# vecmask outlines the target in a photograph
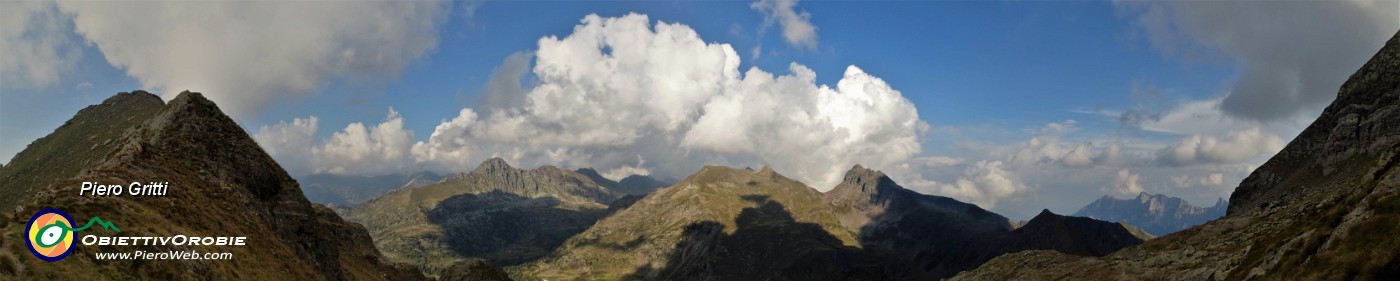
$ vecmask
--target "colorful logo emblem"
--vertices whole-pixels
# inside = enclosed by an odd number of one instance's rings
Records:
[[[26,229],[25,236],[28,241],[27,245],[33,255],[45,261],[52,262],[64,259],[73,252],[76,232],[86,229],[96,223],[109,230],[120,232],[114,225],[97,217],[93,217],[85,226],[75,228],[72,217],[65,212],[51,207],[37,212],[30,220]]]
[[[30,220],[25,234],[28,241],[29,250],[37,257],[43,260],[51,262],[60,260],[72,253],[74,236],[69,230],[73,228],[73,220],[70,215],[58,209],[48,208],[36,213]]]

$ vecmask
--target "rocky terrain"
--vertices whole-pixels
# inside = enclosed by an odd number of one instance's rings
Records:
[[[85,108],[51,134],[32,143],[0,172],[4,214],[0,227],[0,279],[37,280],[234,280],[418,280],[426,278],[409,267],[388,263],[374,247],[367,232],[356,224],[348,223],[327,208],[307,202],[298,185],[247,133],[201,94],[186,92],[165,104],[155,95],[139,91],[118,94],[99,104]],[[59,208],[80,219],[98,216],[120,227],[122,236],[247,236],[248,246],[78,246],[73,254],[59,262],[45,262],[30,256],[22,241],[4,241],[22,236],[28,217],[43,208]],[[170,181],[167,197],[112,196],[106,197],[78,196],[83,181],[114,183]],[[94,260],[93,252],[129,252],[138,250],[156,252],[177,250],[233,253],[232,260]]]
[[[825,194],[766,168],[756,170],[709,166],[674,185],[661,189],[601,220],[587,230],[567,240],[556,251],[538,261],[506,269],[518,280],[923,280],[943,278],[975,266],[999,253],[1025,249],[1050,249],[1100,254],[1142,241],[1121,225],[1084,218],[1066,218],[1053,215],[1036,218],[1025,231],[1015,232],[1007,218],[950,198],[919,194],[899,186],[882,173],[857,166],[848,171],[842,183]],[[1073,241],[1062,246],[1051,242]],[[1042,240],[1026,236],[1046,236]],[[997,246],[1012,243],[1010,248]]]
[[[1211,222],[1118,251],[1102,258],[1074,257],[1047,251],[1024,252],[1001,256],[976,269],[955,277],[960,280],[1032,280],[1055,279],[1095,280],[1239,280],[1254,279],[1281,280],[1400,280],[1400,230],[1400,127],[1400,42],[1400,33],[1395,34],[1376,55],[1342,85],[1335,101],[1285,148],[1246,178],[1231,196],[1227,215]]]
[[[368,200],[379,197],[391,190],[427,185],[440,181],[444,177],[428,172],[420,172],[411,174],[396,174],[373,176],[322,174],[314,174],[297,177],[307,198],[312,202],[346,208],[353,207]]]
[[[901,187],[883,173],[856,165],[846,174],[841,183],[823,195],[823,199],[830,207],[847,233],[857,237],[863,248],[880,254],[884,263],[893,268],[899,268],[891,278],[910,279],[924,279],[946,277],[959,271],[974,267],[986,259],[981,258],[984,248],[1013,231],[1009,219],[973,205],[945,197],[920,194]]]
[[[878,263],[860,251],[856,238],[844,229],[822,201],[822,193],[765,168],[758,171],[708,166],[672,186],[655,192],[571,238],[552,254],[538,261],[512,270],[517,280],[622,280],[637,279],[662,280],[879,280]]]
[[[1213,207],[1200,207],[1192,205],[1180,198],[1157,194],[1150,194],[1144,192],[1132,199],[1118,199],[1106,195],[1075,212],[1073,216],[1087,217],[1112,222],[1124,222],[1137,227],[1155,236],[1160,236],[1198,225],[1225,215],[1227,203],[1223,198],[1218,200]]]
[[[399,189],[367,202],[349,211],[348,219],[366,225],[379,248],[392,260],[414,264],[430,275],[439,275],[455,264],[478,258],[500,265],[514,265],[534,260],[547,254],[571,236],[581,232],[612,211],[625,206],[609,206],[624,195],[608,188],[619,183],[609,181],[599,184],[590,175],[548,166],[527,170],[514,168],[498,157],[484,161],[473,171],[455,175],[434,184],[418,187]]]

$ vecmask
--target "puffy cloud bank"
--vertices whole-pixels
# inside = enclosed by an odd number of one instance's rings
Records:
[[[411,159],[379,159],[388,163],[408,163],[439,172],[467,171],[487,157],[501,157],[520,166],[551,164],[569,167],[596,167],[605,174],[648,173],[665,178],[681,178],[706,164],[766,165],[822,190],[833,187],[849,167],[857,163],[874,168],[894,169],[921,152],[920,135],[928,126],[919,119],[915,106],[884,81],[851,65],[834,87],[815,83],[816,73],[801,64],[790,64],[788,74],[778,75],[756,68],[740,71],[740,57],[729,44],[707,43],[687,25],[658,22],[653,25],[645,15],[632,14],[611,19],[590,14],[567,36],[540,38],[531,71],[537,81],[528,88],[493,87],[486,108],[466,108],[437,126],[426,141],[409,144],[399,142],[407,132],[392,112],[388,121],[367,131],[356,123],[322,143],[296,143],[313,148],[311,171],[338,173],[367,173],[386,172],[375,167],[336,167],[331,165],[361,158],[330,159],[330,155],[402,155],[386,146],[410,150]],[[300,119],[259,129],[259,139],[266,147],[301,139],[286,134],[315,126],[315,119]],[[520,58],[512,56],[491,81],[513,76],[518,82]],[[395,153],[363,154],[359,151],[390,151]],[[401,137],[376,137],[380,132]]]
[[[449,2],[433,1],[270,2],[250,1],[169,2],[141,1],[60,1],[56,3],[64,21],[71,19],[73,29],[101,52],[109,64],[124,70],[144,86],[164,93],[168,99],[185,89],[200,91],[236,116],[256,113],[272,102],[294,98],[314,92],[329,80],[341,77],[394,77],[411,61],[424,55],[437,44],[437,28],[446,18]],[[15,12],[6,5],[5,52],[12,46],[27,47],[15,51],[32,50],[35,55],[16,61],[35,81],[46,82],[53,72],[32,61],[49,61],[55,55],[51,48],[57,43],[47,38],[32,38],[28,44],[11,44],[10,13]],[[53,19],[35,16],[28,21],[48,21]],[[3,68],[9,73],[12,67],[8,61]]]

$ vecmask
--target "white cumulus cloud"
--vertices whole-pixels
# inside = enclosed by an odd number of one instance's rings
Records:
[[[565,37],[548,36],[539,40],[532,72],[537,82],[523,93],[520,102],[492,108],[462,109],[459,115],[438,125],[427,141],[414,144],[412,154],[428,168],[440,171],[468,170],[486,157],[502,157],[524,166],[550,164],[576,167],[591,166],[606,171],[627,166],[665,178],[681,178],[705,164],[767,165],[823,190],[837,183],[847,167],[858,163],[874,168],[899,166],[920,152],[919,136],[928,126],[919,119],[915,106],[884,81],[851,65],[834,87],[815,84],[816,73],[801,64],[790,64],[789,74],[778,75],[756,68],[740,71],[740,57],[729,44],[706,43],[691,27],[661,22],[652,25],[646,15],[631,14],[611,19],[590,14]]]
[[[1033,195],[1033,190],[1029,187],[1014,173],[1003,168],[1003,163],[999,161],[980,161],[974,165],[969,165],[961,176],[959,176],[955,182],[944,184],[934,182],[923,185],[932,185],[938,193],[957,199],[973,203],[983,208],[990,209],[995,207],[999,201],[1022,198]],[[915,181],[915,185],[922,184]]]
[[[791,45],[813,50],[817,49],[817,28],[810,22],[811,14],[805,11],[795,10],[799,0],[759,0],[751,4],[751,8],[762,12],[765,17],[764,29],[776,23],[781,28],[783,37]],[[756,46],[753,57],[757,59],[759,50]]]
[[[1198,134],[1185,137],[1179,141],[1164,148],[1157,153],[1159,161],[1171,165],[1179,166],[1199,164],[1240,164],[1264,156],[1270,156],[1282,149],[1284,145],[1284,141],[1276,135],[1265,132],[1258,128],[1230,132],[1222,137]]]
[[[1219,186],[1224,184],[1224,175],[1221,173],[1210,173],[1212,174],[1199,176],[1187,175],[1182,175],[1172,176],[1171,180],[1176,187],[1182,188],[1186,188],[1202,186],[1209,187]]]
[[[1145,191],[1140,183],[1140,175],[1133,173],[1127,169],[1120,169],[1114,177],[1113,186],[1106,191],[1119,197],[1130,197],[1135,196]]]
[[[413,132],[403,128],[403,120],[398,112],[390,108],[388,115],[383,122],[370,126],[358,122],[349,124],[342,130],[334,133],[330,138],[319,141],[313,140],[319,124],[318,117],[297,118],[290,122],[282,122],[269,126],[262,126],[254,136],[255,140],[286,169],[292,174],[321,173],[367,175],[379,175],[416,170],[418,165],[409,150],[414,141]]]

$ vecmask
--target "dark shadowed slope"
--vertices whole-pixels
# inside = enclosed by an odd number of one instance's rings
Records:
[[[1003,237],[989,247],[983,260],[1004,254],[1030,250],[1052,250],[1066,254],[1082,256],[1104,256],[1122,248],[1139,244],[1151,237],[1122,224],[1103,221],[1090,218],[1058,215],[1044,209],[1042,212],[1022,226]]]
[[[847,172],[842,182],[823,196],[846,231],[857,236],[863,248],[879,253],[883,262],[895,271],[893,278],[910,279],[923,279],[947,277],[980,264],[983,249],[1009,233],[1013,229],[1008,219],[970,204],[945,197],[920,194],[901,187],[883,173],[856,165]]]
[[[398,189],[360,205],[350,211],[347,219],[364,224],[374,238],[376,244],[392,260],[414,264],[430,275],[438,275],[454,264],[480,257],[495,264],[510,265],[531,261],[547,254],[569,237],[582,231],[610,212],[608,204],[619,198],[619,194],[601,186],[585,175],[551,166],[544,166],[531,170],[522,170],[509,166],[503,159],[493,158],[485,161],[473,171],[452,176],[437,183],[419,187]]]

